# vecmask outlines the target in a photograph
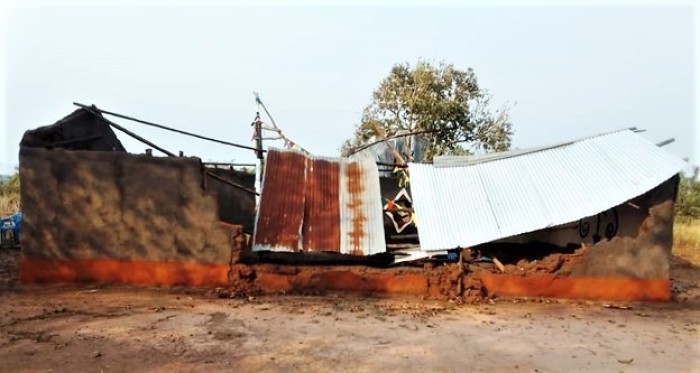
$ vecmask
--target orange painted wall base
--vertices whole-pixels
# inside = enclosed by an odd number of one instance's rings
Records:
[[[671,285],[670,280],[664,279],[601,278],[584,278],[545,276],[525,277],[484,273],[479,275],[488,293],[493,295],[507,297],[534,297],[603,300],[650,301],[671,301]]]
[[[229,287],[229,264],[208,264],[181,262],[149,261],[136,261],[105,259],[61,260],[46,260],[23,258],[20,263],[20,281],[24,284],[55,283],[103,283],[166,286],[211,287]],[[481,279],[488,294],[503,297],[535,297],[604,300],[649,301],[667,301],[671,299],[670,279],[592,278],[555,277],[546,275],[529,277],[487,273],[475,274]],[[264,291],[292,291],[315,290],[346,291],[430,295],[430,289],[427,276],[422,273],[406,273],[398,274],[383,272],[358,274],[348,270],[314,270],[304,269],[293,275],[287,275],[260,271],[255,282]]]
[[[103,259],[45,260],[23,258],[20,263],[20,281],[24,284],[49,283],[107,283],[130,284],[164,286],[215,287],[228,285],[229,264],[208,264],[181,262],[151,261],[138,261]]]

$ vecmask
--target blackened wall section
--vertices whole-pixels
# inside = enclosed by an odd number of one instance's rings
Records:
[[[91,150],[118,151],[125,152],[124,148],[108,124],[99,114],[95,114],[83,109],[79,109],[52,125],[37,128],[33,130],[26,131],[19,145],[29,147],[59,148],[73,150]]]
[[[206,181],[206,189],[215,195],[217,199],[219,218],[221,221],[237,225],[242,225],[245,233],[252,235],[254,230],[255,202],[254,195],[210,177]],[[208,168],[208,172],[224,178],[253,191],[255,187],[255,175],[241,171],[229,169],[220,169]]]

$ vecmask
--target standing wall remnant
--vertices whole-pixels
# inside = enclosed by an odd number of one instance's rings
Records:
[[[162,285],[217,286],[227,284],[231,253],[230,234],[220,223],[216,193],[204,189],[202,166],[198,158],[177,157],[163,158],[117,152],[52,149],[21,147],[20,154],[21,193],[24,217],[23,255],[20,278],[25,283],[48,282],[107,282]]]

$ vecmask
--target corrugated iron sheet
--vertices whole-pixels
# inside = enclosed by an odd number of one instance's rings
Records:
[[[680,171],[685,163],[630,130],[623,130],[537,150],[488,159],[469,165],[451,160],[438,165],[410,164],[409,169],[421,249],[429,251],[471,246],[574,221],[597,214],[651,190]]]
[[[372,158],[335,159],[306,157],[300,153],[289,151],[269,150],[260,206],[256,222],[254,250],[289,251],[322,251],[361,255],[369,255],[386,251],[384,235],[382,208],[377,166]]]
[[[307,164],[307,176],[305,190],[305,198],[304,221],[302,229],[303,245],[304,250],[311,251],[340,251],[340,203],[339,192],[340,162],[336,160],[320,159],[311,158]],[[288,189],[293,189],[292,185],[288,185]]]
[[[380,190],[378,169],[373,157],[359,156],[343,160],[341,168],[340,199],[341,245],[341,253],[359,255],[370,255],[386,251],[383,221],[383,210]]]
[[[258,209],[254,235],[255,250],[289,251],[298,251],[301,245],[300,236],[302,225],[304,218],[305,200],[306,168],[307,158],[299,152],[270,151],[268,155],[263,184],[263,188]]]

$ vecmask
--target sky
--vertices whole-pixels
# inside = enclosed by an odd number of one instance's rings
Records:
[[[509,105],[514,131],[513,146],[519,148],[545,145],[632,126],[647,130],[642,135],[655,143],[673,137],[677,140],[665,149],[700,164],[700,128],[697,109],[698,9],[684,2],[671,2],[672,6],[626,3],[620,6],[560,6],[543,4],[482,6],[467,3],[358,5],[331,6],[312,2],[289,6],[263,1],[261,6],[197,6],[187,3],[117,6],[91,6],[79,1],[51,7],[45,2],[15,3],[2,9],[0,16],[0,106],[0,174],[11,172],[18,163],[18,144],[25,130],[53,123],[72,112],[77,102],[225,140],[250,145],[255,108],[253,91],[257,91],[286,136],[316,155],[336,156],[343,141],[350,137],[373,91],[395,63],[416,63],[419,59],[448,62],[461,69],[474,68],[481,86],[493,94],[493,106]],[[111,118],[168,150],[201,157],[204,161],[253,162],[253,152],[227,147]],[[147,146],[118,133],[128,151],[142,153]]]

